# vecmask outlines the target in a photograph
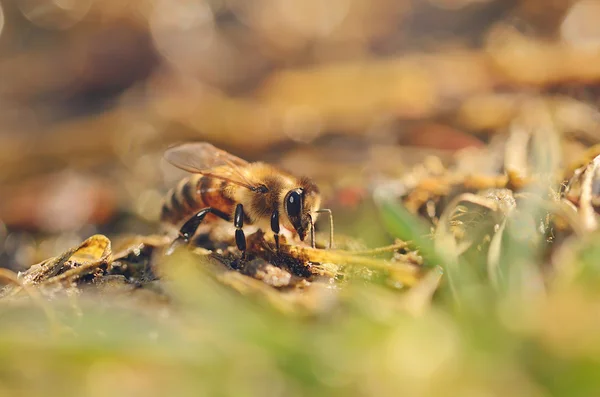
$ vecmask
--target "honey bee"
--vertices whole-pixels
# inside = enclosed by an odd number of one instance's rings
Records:
[[[299,178],[268,164],[261,162],[250,163],[210,144],[197,142],[181,144],[168,149],[163,156],[170,164],[194,174],[180,181],[178,185],[167,193],[161,211],[161,220],[174,225],[183,224],[179,230],[179,235],[175,241],[189,242],[203,221],[225,220],[234,224],[236,245],[245,258],[246,242],[243,225],[255,225],[264,230],[271,229],[274,235],[275,248],[279,250],[280,225],[297,236],[303,241],[309,231],[311,236],[311,246],[315,248],[314,225],[319,213],[328,213],[330,222],[330,247],[333,247],[333,223],[331,209],[320,209],[321,197],[318,186],[307,177]]]

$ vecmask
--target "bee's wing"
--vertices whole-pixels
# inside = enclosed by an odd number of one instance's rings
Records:
[[[250,180],[241,169],[250,163],[223,150],[217,148],[209,143],[199,142],[196,143],[187,143],[174,146],[167,149],[164,156],[167,161],[173,165],[179,168],[192,173],[197,173],[225,180],[256,191],[258,184]]]

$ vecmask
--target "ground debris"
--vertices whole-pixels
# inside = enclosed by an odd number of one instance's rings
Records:
[[[195,245],[200,239],[186,247],[178,247],[175,251],[184,250],[199,259],[198,265],[209,271],[219,282],[242,294],[264,297],[275,307],[288,312],[300,307],[316,309],[315,295],[306,291],[328,289],[338,280],[351,277],[379,274],[390,278],[390,286],[406,288],[417,283],[421,273],[422,259],[403,242],[398,241],[393,245],[372,250],[355,251],[315,249],[298,245],[290,245],[282,235],[280,251],[275,250],[273,244],[265,239],[265,234],[259,230],[247,237],[248,247],[244,261],[235,246],[215,241],[210,242],[211,250]],[[48,298],[60,296],[93,296],[128,297],[128,301],[168,303],[170,293],[163,288],[163,275],[168,274],[169,256],[165,255],[171,242],[168,237],[159,235],[132,236],[116,240],[116,253],[112,250],[113,243],[104,235],[94,235],[77,246],[67,250],[60,255],[32,266],[26,271],[14,276],[7,274],[4,278],[13,281],[2,290],[2,298],[16,297],[21,292],[31,293],[32,288]],[[390,260],[382,259],[381,255],[394,256]]]
[[[18,276],[26,285],[47,284],[64,281],[71,282],[78,278],[95,271],[102,266],[106,267],[112,258],[111,240],[101,235],[96,235],[85,240],[82,244],[67,251],[57,257],[48,260],[34,266]]]
[[[24,272],[18,274],[12,283],[4,287],[2,291],[2,297],[15,296],[25,288],[35,287],[46,294],[52,296],[62,292],[77,291],[82,287],[92,285],[103,287],[121,285],[123,290],[128,290],[133,286],[140,285],[153,279],[149,262],[153,248],[151,238],[145,243],[140,243],[139,238],[135,244],[113,255],[111,242],[105,235],[94,235],[87,239],[78,246],[70,249],[57,256],[32,266]],[[136,269],[135,265],[143,264]]]
[[[456,263],[472,263],[483,264],[479,272],[492,278],[497,286],[497,274],[511,259],[511,249],[535,254],[543,258],[540,271],[545,274],[554,274],[556,263],[554,253],[564,251],[561,247],[586,234],[597,230],[600,204],[598,184],[598,170],[600,159],[597,146],[577,153],[581,158],[575,161],[567,155],[568,141],[556,127],[543,103],[529,103],[528,108],[503,137],[496,136],[487,147],[461,152],[454,165],[444,166],[432,159],[418,165],[398,180],[386,182],[385,186],[375,187],[375,193],[403,204],[404,208],[413,214],[428,221],[427,227],[438,255],[446,256]],[[394,257],[406,260],[411,258],[397,252]]]

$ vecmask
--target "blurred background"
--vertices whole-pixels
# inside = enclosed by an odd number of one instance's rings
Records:
[[[457,153],[488,145],[539,104],[547,105],[565,140],[563,156],[572,160],[600,139],[600,119],[597,112],[600,72],[600,1],[592,0],[115,0],[0,0],[0,265],[19,270],[73,246],[94,233],[156,233],[161,197],[183,174],[164,163],[161,152],[172,143],[191,140],[208,141],[245,159],[271,161],[295,173],[314,177],[323,189],[327,206],[335,209],[338,229],[363,238],[367,247],[390,239],[375,225],[369,192],[381,181],[400,177],[407,169],[433,155],[444,165],[453,162]]]
[[[600,0],[0,0],[0,274],[3,300],[0,309],[0,395],[31,396],[362,396],[600,396],[600,256],[598,159],[573,186],[574,201],[558,216],[559,183],[600,152],[600,61]],[[334,217],[338,251],[318,250],[300,264],[315,271],[331,269],[331,278],[298,280],[267,262],[251,278],[183,249],[158,263],[159,280],[149,273],[152,242],[133,242],[124,250],[116,249],[118,237],[158,234],[161,198],[184,174],[161,159],[166,147],[182,141],[207,141],[250,161],[263,160],[316,180]],[[522,181],[536,172],[555,177],[516,206],[517,184],[450,205],[433,240],[427,225],[402,211],[430,212],[428,195],[454,195],[469,175],[472,192]],[[418,250],[397,246],[393,255],[353,250],[383,246],[406,234]],[[398,201],[377,206],[373,197],[385,187]],[[19,271],[63,253],[17,276],[3,268]],[[509,171],[518,171],[515,178],[497,184]],[[326,240],[327,222],[319,225]]]

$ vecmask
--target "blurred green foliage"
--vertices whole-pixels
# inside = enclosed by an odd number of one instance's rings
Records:
[[[172,299],[170,303],[148,300],[136,305],[136,289],[123,294],[85,294],[57,300],[50,306],[60,324],[49,322],[42,309],[25,300],[0,304],[0,389],[4,395],[151,396],[173,395],[290,396],[361,396],[384,395],[437,396],[477,395],[496,396],[594,396],[600,386],[598,353],[600,349],[600,321],[592,317],[600,307],[600,298],[593,288],[583,296],[579,278],[545,295],[531,295],[527,301],[518,285],[509,284],[500,295],[485,278],[457,277],[452,280],[459,296],[442,293],[419,313],[409,312],[401,302],[416,289],[401,292],[379,284],[351,278],[342,290],[332,290],[321,297],[319,311],[283,313],[260,296],[247,297],[219,283],[199,255],[181,251],[161,265],[164,272],[163,288]],[[449,263],[437,254],[425,237],[423,225],[398,206],[387,202],[382,208],[383,220],[395,234],[421,243],[443,267]],[[591,238],[578,251],[577,264],[585,275],[596,267],[597,240]],[[596,278],[585,277],[586,285]],[[451,300],[461,299],[459,307]]]

